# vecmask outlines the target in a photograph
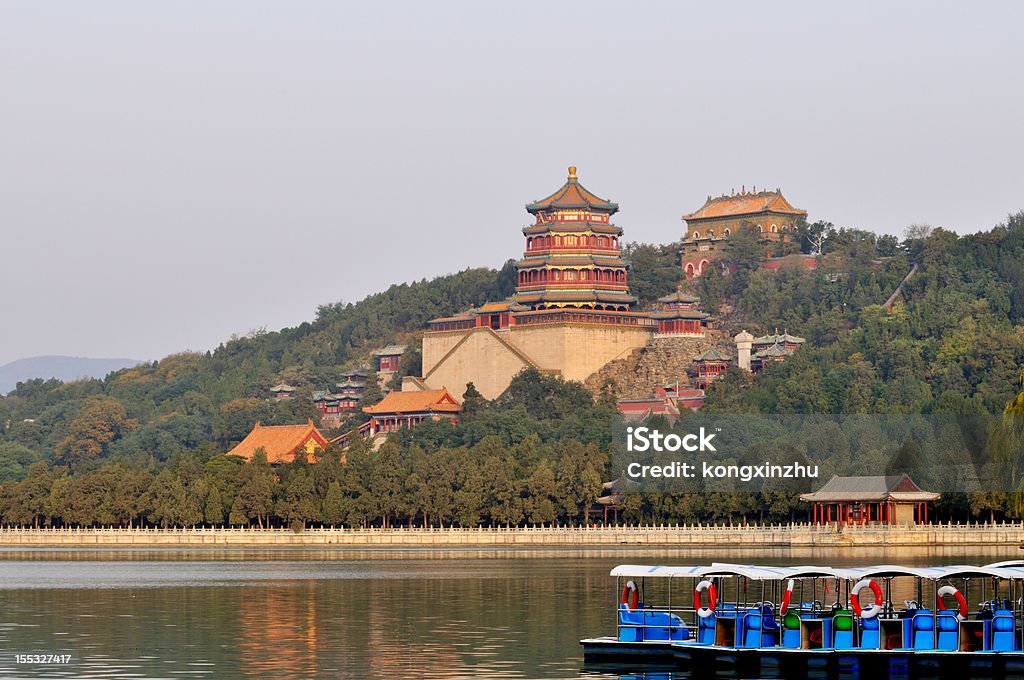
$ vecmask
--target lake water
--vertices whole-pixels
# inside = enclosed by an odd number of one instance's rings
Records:
[[[836,565],[893,562],[918,565],[992,561],[1019,557],[1004,550],[976,554],[923,552],[907,553],[748,551],[550,550],[214,550],[144,551],[0,550],[0,677],[172,678],[177,677],[407,678],[601,678],[616,677],[583,671],[579,638],[614,633],[614,585],[607,572],[618,563],[706,563],[714,560],[772,564],[819,563]],[[71,663],[51,665],[15,663],[14,654],[72,654]]]

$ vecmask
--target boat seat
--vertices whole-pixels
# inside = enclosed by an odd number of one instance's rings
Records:
[[[796,612],[790,611],[783,617],[782,628],[782,646],[788,648],[800,648],[801,639],[800,632],[800,616]]]
[[[683,641],[689,639],[689,629],[679,616],[666,612],[644,611],[643,616],[643,641]]]
[[[620,604],[619,611],[619,641],[628,642],[640,642],[644,640],[643,628],[644,622],[644,613],[639,605],[636,610],[629,610],[626,604]]]
[[[943,611],[937,613],[935,620],[937,632],[936,649],[940,650],[953,651],[958,650],[958,642],[959,620],[955,612],[949,611]]]
[[[778,630],[778,625],[775,620],[772,607],[763,604],[763,606],[747,610],[743,619],[743,625],[744,633],[742,639],[742,646],[747,648],[770,647],[776,646]]]
[[[993,614],[991,625],[991,644],[990,649],[993,651],[1014,651],[1019,649],[1015,639],[1015,622],[1013,612],[1009,610],[996,610]]]
[[[862,618],[860,622],[861,632],[860,643],[860,647],[866,649],[878,649],[880,645],[880,631],[879,618],[876,616],[868,618]]]
[[[716,624],[716,615],[713,614],[705,618],[698,617],[698,623],[697,640],[698,644],[712,644],[715,642]]]
[[[833,647],[836,649],[850,649],[854,647],[854,619],[851,612],[844,610],[837,610],[834,615],[832,620],[833,624]]]
[[[912,618],[912,640],[910,646],[914,649],[935,649],[935,644],[934,629],[935,625],[934,621],[935,617],[930,610],[918,609]]]

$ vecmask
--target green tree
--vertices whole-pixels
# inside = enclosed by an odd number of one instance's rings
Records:
[[[259,527],[263,528],[270,518],[273,509],[275,488],[276,484],[273,472],[268,463],[265,450],[261,448],[255,451],[249,464],[245,465],[238,497],[238,511],[249,520],[256,520]]]
[[[334,479],[329,485],[323,501],[322,510],[322,517],[324,522],[332,527],[336,527],[344,522],[345,518],[344,507],[344,497],[339,482]]]

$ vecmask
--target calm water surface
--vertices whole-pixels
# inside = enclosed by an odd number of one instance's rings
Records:
[[[0,550],[0,677],[174,678],[179,677],[408,678],[618,678],[582,670],[579,638],[613,633],[614,586],[607,572],[618,563],[705,563],[714,560],[772,564],[819,563],[841,565],[895,561],[915,565],[992,561],[1017,557],[1003,551],[986,554],[890,552],[688,551],[643,550],[461,551],[427,549],[418,551],[286,550],[132,551]],[[13,654],[73,654],[67,665],[15,664]]]

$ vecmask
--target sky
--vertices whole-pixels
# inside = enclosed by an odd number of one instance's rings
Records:
[[[525,204],[557,190],[574,164],[585,187],[618,203],[626,240],[665,243],[681,238],[683,214],[699,208],[707,197],[751,186],[777,188],[814,219],[899,235],[911,223],[926,223],[966,233],[990,228],[1024,206],[1024,43],[1017,34],[1024,19],[1023,3],[612,2],[117,2],[64,3],[0,1],[0,363],[40,354],[153,359],[183,350],[210,350],[233,334],[292,326],[314,317],[318,304],[356,301],[393,283],[437,276],[473,266],[497,267],[524,250]]]

